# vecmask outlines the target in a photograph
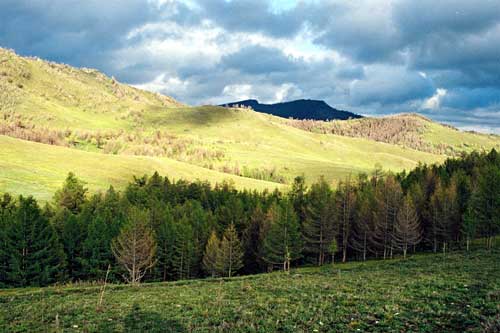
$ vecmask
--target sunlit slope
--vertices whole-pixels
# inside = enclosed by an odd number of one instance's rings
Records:
[[[124,156],[110,155],[81,151],[64,147],[53,146],[16,139],[0,135],[0,191],[16,194],[31,194],[42,200],[50,200],[53,194],[61,185],[68,172],[72,171],[80,178],[87,183],[88,188],[93,192],[100,190],[106,190],[111,184],[121,189],[129,182],[133,180],[134,175],[139,176],[157,171],[174,179],[207,180],[213,183],[220,183],[225,180],[232,182],[239,188],[244,188],[262,190],[267,188],[271,190],[282,185],[279,184],[225,174],[165,158],[158,158],[135,156]]]
[[[33,58],[21,57],[10,51],[0,49],[0,133],[25,140],[50,143],[44,146],[20,140],[1,139],[2,165],[0,191],[7,190],[19,193],[39,193],[43,197],[59,186],[67,171],[73,171],[88,181],[91,189],[124,184],[134,175],[139,175],[157,170],[171,177],[215,181],[234,179],[238,187],[274,188],[279,183],[290,184],[295,176],[304,174],[308,182],[314,181],[321,175],[334,182],[360,172],[370,172],[378,163],[386,170],[399,171],[415,167],[419,162],[430,163],[442,161],[449,147],[434,149],[429,145],[445,143],[464,150],[488,148],[500,143],[498,137],[459,132],[451,128],[431,122],[427,119],[407,115],[376,120],[372,118],[342,122],[316,123],[323,131],[314,127],[306,130],[293,121],[243,109],[233,109],[211,106],[188,107],[168,97],[140,90],[120,83],[94,70],[78,69]],[[385,129],[401,122],[401,117],[411,117],[402,121],[407,125],[388,140],[379,140],[379,132],[386,133]],[[357,135],[333,133],[323,129],[338,125],[349,129]],[[372,136],[363,130],[367,125],[375,131]],[[409,131],[409,125],[416,124],[417,130]],[[97,169],[95,161],[101,163]]]
[[[275,117],[247,110],[212,107],[198,107],[194,108],[171,109],[144,115],[146,124],[165,127],[178,135],[186,135],[215,144],[241,165],[260,166],[276,166],[281,173],[291,176],[303,173],[313,181],[322,174],[330,179],[340,179],[351,173],[354,175],[361,171],[370,172],[377,163],[390,170],[400,170],[414,167],[419,161],[428,163],[442,160],[442,156],[431,154],[365,139],[313,133],[288,126]]]

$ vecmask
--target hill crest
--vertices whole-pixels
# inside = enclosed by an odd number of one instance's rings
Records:
[[[347,111],[335,109],[322,100],[305,99],[269,104],[260,103],[259,100],[251,99],[241,101],[223,104],[222,106],[231,107],[249,107],[255,111],[269,114],[284,118],[292,118],[302,120],[321,120],[325,121],[332,120],[344,120],[362,118],[362,116]]]

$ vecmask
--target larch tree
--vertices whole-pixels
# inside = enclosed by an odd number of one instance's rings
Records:
[[[413,202],[410,196],[406,196],[398,210],[396,222],[394,229],[393,238],[394,245],[403,251],[403,257],[406,258],[407,252],[409,247],[417,245],[422,239],[422,231],[416,210]]]
[[[336,194],[337,207],[338,219],[338,225],[340,230],[339,234],[341,238],[342,258],[342,262],[346,262],[347,258],[347,252],[349,245],[349,240],[351,232],[353,217],[354,217],[355,193],[354,187],[350,178],[349,178],[339,184]]]
[[[149,223],[149,216],[148,212],[135,207],[131,207],[128,212],[127,222],[122,228],[119,235],[112,242],[112,251],[118,263],[122,265],[128,273],[124,276],[127,282],[133,284],[139,284],[141,280],[147,272],[155,263],[156,243],[154,235]]]
[[[383,253],[383,258],[392,257],[393,253],[392,235],[394,231],[394,227],[396,222],[397,213],[402,197],[402,188],[393,175],[389,174],[383,182],[382,186],[377,187],[376,193],[377,207],[375,218],[375,226],[373,239]]]
[[[257,203],[253,209],[249,218],[247,226],[243,231],[242,241],[245,253],[244,259],[245,261],[245,270],[251,273],[259,272],[266,265],[262,260],[262,256],[261,252],[262,248],[262,244],[269,228],[267,223],[266,216],[261,204]]]
[[[330,245],[337,234],[336,215],[335,202],[331,188],[324,178],[321,178],[318,183],[313,184],[307,196],[308,204],[309,202],[308,213],[306,219],[303,223],[302,231],[305,242],[305,252],[317,256],[316,263],[320,266],[324,264],[330,251]]]
[[[470,243],[472,239],[474,239],[477,233],[477,217],[475,213],[471,207],[469,207],[466,211],[463,220],[461,231],[464,236],[466,244],[466,247],[467,253],[470,249]]]
[[[217,268],[219,272],[222,276],[226,276],[230,277],[234,275],[237,271],[243,267],[243,255],[244,255],[240,240],[239,240],[236,229],[234,224],[230,224],[226,229],[223,235],[220,246],[220,250],[217,257]]]
[[[291,262],[300,258],[302,250],[302,238],[297,216],[292,205],[289,201],[285,201],[280,204],[274,202],[269,209],[266,215],[270,228],[263,242],[263,248],[264,260],[271,265],[281,265],[284,272],[290,272]]]
[[[485,167],[482,171],[478,181],[477,190],[473,199],[473,205],[478,221],[478,227],[482,234],[486,239],[486,244],[488,249],[492,249],[494,236],[500,231],[500,168],[493,166]]]
[[[217,260],[220,249],[220,241],[215,231],[212,232],[207,242],[202,262],[203,267],[206,273],[207,273],[212,277],[216,277],[218,273],[217,264]]]
[[[372,186],[365,183],[360,183],[359,186],[360,186],[356,196],[355,211],[350,235],[349,246],[362,254],[362,259],[366,260],[369,251],[371,246],[374,229],[374,214],[376,202],[375,201],[374,192]]]

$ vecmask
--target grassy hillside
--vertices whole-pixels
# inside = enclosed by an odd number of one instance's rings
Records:
[[[234,182],[235,187],[262,190],[266,188],[271,189],[282,186],[279,184],[225,174],[166,158],[156,158],[144,156],[120,156],[81,151],[64,147],[53,146],[21,140],[0,135],[0,190],[15,194],[31,194],[42,200],[50,200],[56,189],[60,188],[62,182],[67,175],[71,171],[84,181],[92,192],[99,190],[104,190],[112,184],[121,188],[131,181],[133,175],[140,176],[146,174],[151,175],[155,170],[174,179],[208,180],[213,183],[220,183],[224,181]]]
[[[42,288],[0,290],[0,331],[19,332],[47,331],[52,332],[286,332],[481,332],[495,332],[494,324],[500,325],[500,251],[496,248],[491,254],[478,249],[470,254],[453,253],[444,258],[440,255],[416,255],[407,260],[372,261],[343,264],[328,267],[299,269],[289,274],[275,273],[229,279],[183,281],[172,283],[147,284],[140,287],[119,285],[107,286],[102,309],[96,310],[100,286],[77,285]]]
[[[0,135],[47,144],[51,146],[35,146],[45,154],[28,155],[30,144],[19,140],[9,142],[5,137],[0,140],[4,168],[1,172],[0,191],[13,191],[17,193],[31,193],[34,189],[43,198],[62,182],[66,171],[71,168],[90,185],[91,189],[98,189],[109,184],[120,185],[131,179],[132,175],[156,170],[175,177],[198,178],[212,181],[227,178],[234,179],[238,186],[250,186],[260,189],[289,184],[296,175],[305,174],[308,181],[314,181],[321,175],[334,182],[351,174],[371,171],[377,163],[386,169],[397,171],[412,168],[419,162],[429,163],[442,161],[445,157],[441,151],[427,150],[417,147],[377,141],[370,136],[334,135],[312,130],[305,131],[287,120],[243,109],[230,109],[212,106],[188,107],[168,97],[139,90],[119,83],[94,70],[82,69],[47,62],[34,58],[24,58],[0,48]],[[439,126],[437,130],[428,132],[429,139],[438,142],[449,137],[457,144],[464,138],[470,147],[491,145],[482,142],[483,136],[458,132],[451,136],[442,133]],[[49,177],[39,177],[47,172],[47,168],[58,169]],[[49,156],[56,156],[60,166],[54,165]],[[98,171],[95,166],[96,159],[100,161]],[[23,169],[16,169],[18,165],[30,167]],[[500,142],[496,137],[492,142]]]
[[[327,122],[315,121],[285,120],[288,125],[315,133],[330,134],[361,138],[398,145],[404,147],[426,152],[450,156],[456,156],[464,152],[470,152],[474,150],[483,151],[488,151],[493,148],[500,149],[500,136],[491,134],[484,134],[472,132],[464,132],[450,126],[437,123],[427,118],[417,114],[399,114],[378,118],[371,118],[355,119],[348,121],[333,121]]]

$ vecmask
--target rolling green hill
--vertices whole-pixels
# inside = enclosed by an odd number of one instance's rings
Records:
[[[493,332],[498,328],[500,273],[499,250],[495,249],[491,252],[477,250],[471,253],[451,253],[444,257],[440,254],[414,255],[408,259],[378,260],[331,265],[320,268],[304,268],[295,270],[290,274],[274,273],[223,279],[213,279],[144,284],[139,287],[124,285],[111,285],[106,289],[102,307],[96,310],[100,289],[99,285],[78,285],[0,290],[0,331],[9,332],[256,332]]]
[[[414,167],[419,162],[429,163],[442,161],[448,151],[431,149],[426,145],[409,145],[403,127],[396,136],[399,140],[385,140],[365,134],[340,133],[324,130],[338,123],[315,122],[313,127],[307,128],[293,121],[243,109],[232,109],[213,106],[189,107],[165,96],[144,91],[119,83],[95,70],[74,68],[37,59],[20,57],[11,51],[0,49],[0,136],[1,167],[0,174],[0,191],[10,191],[16,193],[36,193],[45,200],[63,180],[67,171],[73,171],[94,190],[102,189],[111,184],[120,186],[135,176],[155,170],[173,177],[207,180],[213,182],[231,178],[239,188],[271,189],[289,184],[295,175],[304,174],[310,183],[323,174],[328,180],[337,181],[351,174],[371,171],[378,163],[385,169],[397,171]],[[417,137],[414,142],[426,141],[451,145],[455,151],[470,149],[486,149],[500,145],[500,138],[462,132],[413,116],[406,116],[422,124],[410,134]],[[376,120],[356,120],[344,122],[340,125],[355,128],[360,121],[376,121],[390,126],[389,117]]]

